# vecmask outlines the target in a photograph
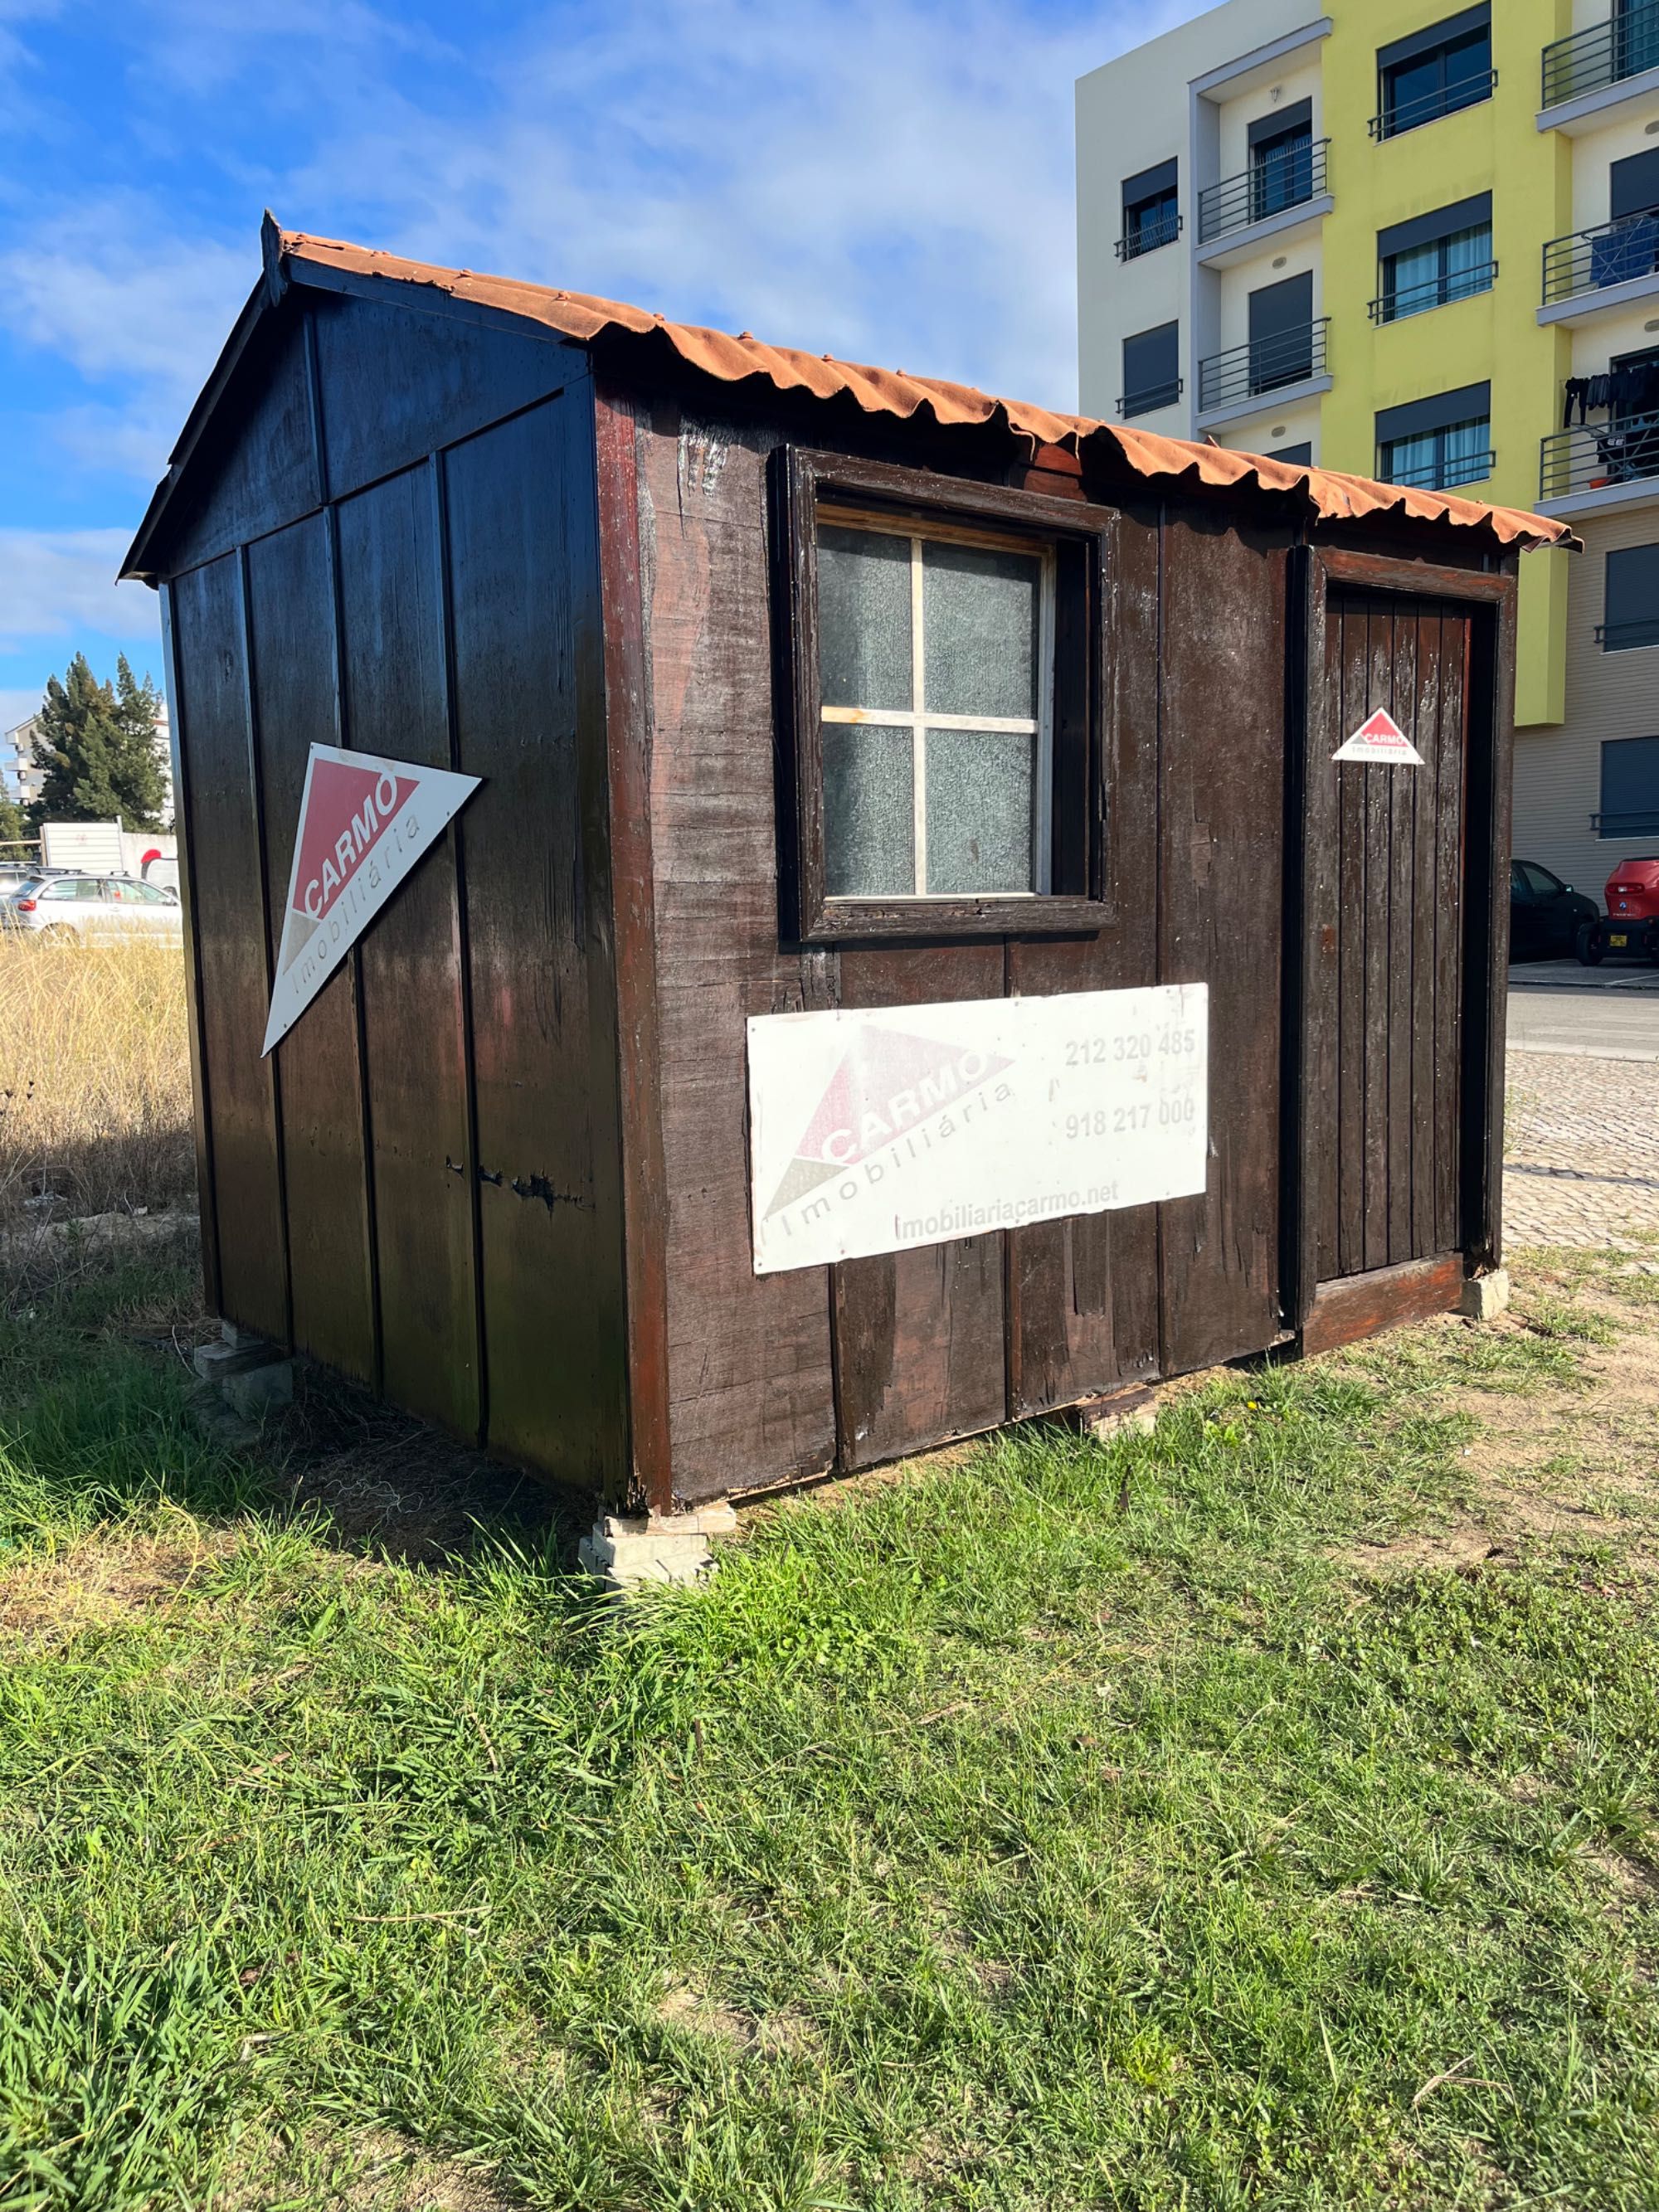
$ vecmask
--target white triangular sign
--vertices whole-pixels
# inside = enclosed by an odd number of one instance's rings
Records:
[[[481,778],[315,744],[310,749],[262,1057],[291,1029],[364,931],[482,781]]]
[[[1347,739],[1333,756],[1334,762],[1387,762],[1394,764],[1424,765],[1424,758],[1386,709],[1378,708]]]

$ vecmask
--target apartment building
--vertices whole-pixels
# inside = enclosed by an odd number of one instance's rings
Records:
[[[1516,712],[1515,850],[1597,895],[1617,860],[1659,848],[1659,0],[1492,0],[1449,11],[1422,0],[1229,0],[1079,80],[1077,98],[1081,408],[1085,412],[1237,447],[1571,517],[1585,551],[1538,553],[1523,564]]]
[[[37,763],[33,744],[38,718],[31,717],[0,733],[0,796],[27,807],[39,797],[45,773]]]

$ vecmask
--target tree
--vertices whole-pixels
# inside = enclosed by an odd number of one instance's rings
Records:
[[[23,809],[3,793],[0,793],[0,865],[16,862],[30,857],[21,848],[28,834]]]
[[[118,819],[130,830],[159,830],[166,792],[156,730],[156,693],[149,677],[138,684],[124,654],[118,660],[117,686],[97,682],[83,654],[76,654],[64,681],[50,677],[35,737],[35,757],[46,772],[40,797],[29,810],[30,822]]]

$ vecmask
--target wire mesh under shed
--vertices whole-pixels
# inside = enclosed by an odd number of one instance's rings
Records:
[[[205,1267],[215,1309],[523,1465],[657,1512],[854,1468],[1285,1343],[1323,1343],[1445,1305],[1498,1257],[1514,573],[1521,550],[1566,535],[1547,519],[1182,443],[678,325],[611,304],[266,228],[264,274],[194,411],[125,567],[162,592],[187,900]],[[313,834],[325,775],[344,793],[339,836]]]

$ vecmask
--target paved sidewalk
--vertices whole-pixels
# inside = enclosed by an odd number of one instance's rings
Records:
[[[1659,1234],[1659,1058],[1620,1059],[1576,1054],[1556,1049],[1529,1050],[1512,1042],[1508,1057],[1504,1228],[1505,1244],[1599,1245],[1625,1242],[1633,1232]]]

